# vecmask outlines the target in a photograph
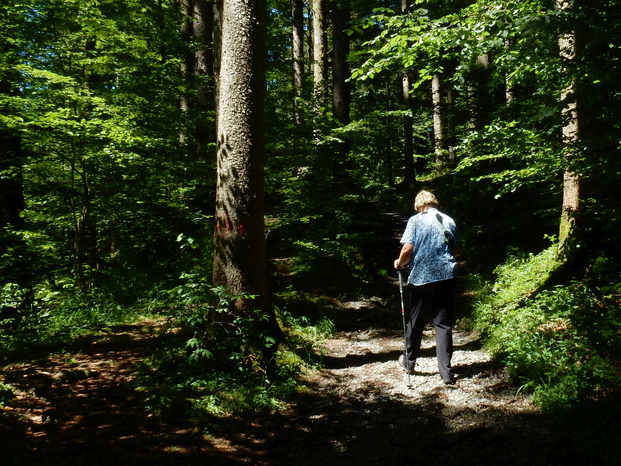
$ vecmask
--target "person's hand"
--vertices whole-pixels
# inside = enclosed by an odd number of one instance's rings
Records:
[[[400,269],[399,264],[399,259],[397,259],[399,258],[395,259],[393,265],[396,270],[399,270]]]

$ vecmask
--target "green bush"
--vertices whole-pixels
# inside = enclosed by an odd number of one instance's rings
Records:
[[[556,256],[557,246],[553,245],[540,253],[525,255],[514,251],[510,254],[505,263],[498,266],[494,271],[496,278],[494,283],[482,283],[478,292],[480,297],[475,306],[475,326],[486,336],[502,319],[504,314],[516,308],[520,303],[538,290],[547,280],[551,272],[555,270],[559,263]]]
[[[15,389],[10,385],[0,381],[0,408],[15,398]]]
[[[142,308],[120,305],[112,294],[97,288],[81,290],[68,278],[66,281],[57,281],[54,287],[44,281],[29,288],[24,288],[15,283],[6,283],[0,290],[0,348],[6,351],[14,349],[18,346],[26,346],[32,344],[50,343],[60,340],[70,339],[86,332],[99,330],[108,326],[134,320],[141,314]]]
[[[136,390],[142,393],[151,412],[170,415],[185,413],[201,424],[209,424],[210,419],[231,414],[277,408],[298,386],[296,378],[320,338],[333,331],[333,324],[325,318],[313,323],[303,317],[294,317],[285,309],[276,309],[279,323],[283,329],[283,338],[277,340],[266,324],[267,315],[265,311],[257,309],[241,314],[234,310],[234,303],[240,298],[221,287],[214,287],[201,272],[182,274],[180,284],[162,295],[161,307],[167,307],[177,337],[143,363],[140,376],[135,381]]]
[[[487,285],[488,291],[475,305],[475,326],[480,330],[491,353],[505,364],[513,380],[521,389],[533,392],[535,401],[546,408],[567,406],[587,398],[595,398],[608,394],[619,382],[619,337],[621,333],[621,319],[618,315],[618,294],[609,291],[617,289],[610,284],[589,287],[583,283],[573,282],[546,288],[546,279],[558,264],[554,252],[556,248],[553,246],[539,254],[520,258],[513,256],[504,264],[496,269],[497,279],[493,285]]]

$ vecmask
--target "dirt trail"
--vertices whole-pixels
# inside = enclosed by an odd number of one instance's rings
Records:
[[[410,389],[396,361],[403,347],[398,304],[377,299],[337,304],[339,332],[324,343],[324,368],[303,375],[307,387],[284,409],[259,418],[226,418],[207,433],[198,429],[182,418],[163,420],[150,417],[142,406],[144,402],[131,386],[138,364],[169,337],[155,320],[113,329],[106,335],[87,338],[58,353],[36,356],[0,368],[0,379],[19,389],[17,401],[0,410],[1,465],[229,465],[343,465],[362,464],[523,465],[614,464],[595,434],[586,439],[580,429],[559,429],[533,406],[528,397],[516,394],[501,368],[492,363],[473,333],[455,332],[454,368],[459,381],[453,386],[444,386],[437,372],[432,330],[425,331],[423,350]]]
[[[138,364],[171,336],[161,331],[162,321],[149,320],[130,325],[122,325],[96,336],[85,337],[52,353],[40,349],[0,368],[0,381],[8,383],[17,390],[16,399],[0,409],[0,445],[3,457],[0,461],[2,465],[97,465],[156,464],[177,464],[180,452],[196,457],[201,454],[201,441],[192,427],[182,422],[171,424],[151,417],[143,407],[143,401],[132,385]]]
[[[309,388],[286,412],[279,413],[252,432],[238,436],[241,440],[262,442],[264,457],[253,457],[251,464],[330,465],[436,465],[583,465],[616,464],[620,452],[606,440],[617,420],[609,415],[605,423],[593,411],[582,425],[574,418],[567,418],[565,424],[540,412],[532,403],[531,397],[516,393],[502,367],[492,362],[475,333],[455,331],[453,367],[458,379],[455,385],[446,387],[438,374],[432,328],[425,330],[421,354],[409,389],[406,376],[396,361],[403,350],[403,336],[397,300],[373,299],[344,303],[340,306],[338,327],[344,329],[325,342],[324,368],[306,374],[305,380]],[[262,432],[272,432],[265,441]]]

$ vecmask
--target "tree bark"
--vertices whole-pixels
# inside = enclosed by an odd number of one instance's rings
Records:
[[[349,65],[347,60],[349,52],[349,39],[345,31],[348,25],[350,18],[350,14],[349,7],[343,5],[343,0],[336,0],[333,5],[332,15],[333,21],[333,110],[335,118],[344,125],[350,122],[350,92],[348,83],[346,81],[349,77]]]
[[[325,30],[324,5],[324,0],[312,0],[313,16],[312,26],[313,30],[313,100],[315,113],[318,117],[325,106],[326,88],[326,53]]]
[[[216,118],[219,113],[218,109],[219,101],[219,80],[221,56],[222,44],[222,22],[223,0],[214,0],[212,5],[213,21],[212,33],[213,51],[213,65],[214,87],[214,95]]]
[[[194,64],[193,57],[190,48],[190,43],[192,35],[192,26],[193,0],[179,0],[179,4],[181,16],[181,23],[180,30],[184,48],[184,53],[179,65],[181,78],[183,87],[179,97],[179,107],[181,114],[181,124],[178,138],[180,146],[188,143],[188,122],[189,118],[190,102],[188,91],[192,86],[192,79]]]
[[[509,72],[505,76],[505,102],[508,107],[513,103],[514,96],[514,92],[513,85],[509,76]],[[509,49],[511,44],[509,40],[505,40],[505,49]]]
[[[263,178],[264,156],[264,137],[263,118],[265,62],[265,0],[224,0],[222,14],[222,48],[219,81],[219,97],[217,127],[217,184],[214,243],[213,284],[225,286],[234,293],[249,293],[259,295],[251,305],[265,310],[269,305],[263,213],[264,182]],[[238,310],[246,310],[252,303],[241,299],[237,304]]]
[[[303,4],[303,0],[292,0],[292,37],[293,81],[294,92],[293,101],[293,112],[295,124],[299,127],[303,121],[301,110],[299,104],[303,94],[304,64],[304,27]]]
[[[433,117],[434,139],[435,162],[437,166],[442,166],[446,163],[444,151],[444,141],[442,116],[441,93],[441,89],[440,78],[438,74],[434,74],[432,80],[432,97]]]
[[[446,121],[446,140],[448,155],[448,161],[451,166],[455,166],[456,158],[454,148],[456,144],[455,135],[455,115],[454,92],[451,84],[449,83],[447,90],[447,98]]]
[[[471,75],[471,83],[468,87],[470,114],[470,118],[469,125],[471,129],[479,129],[485,124],[486,120],[485,114],[488,111],[489,99],[488,91],[489,57],[486,53],[477,57]]]
[[[565,168],[563,179],[563,190],[562,211],[559,232],[559,250],[563,250],[574,232],[576,225],[575,217],[580,207],[580,190],[581,184],[579,175],[569,168]],[[562,129],[562,138],[565,149],[565,156],[567,165],[575,157],[579,139],[578,111],[575,78],[572,77],[569,83],[561,92],[561,103],[563,104],[562,115],[563,124]],[[559,50],[562,61],[566,64],[576,60],[576,34],[575,30],[559,34]],[[557,0],[556,5],[559,10],[569,10],[573,3],[566,0]],[[567,75],[567,67],[564,65],[563,72]]]

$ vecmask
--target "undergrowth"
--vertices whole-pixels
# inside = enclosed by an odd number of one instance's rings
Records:
[[[556,244],[540,253],[521,256],[514,254],[495,270],[496,281],[482,286],[474,310],[474,325],[481,333],[489,351],[506,365],[512,379],[521,390],[532,392],[536,402],[546,409],[571,406],[585,399],[596,399],[609,395],[621,380],[619,369],[621,322],[618,311],[621,294],[621,277],[608,270],[605,274],[597,273],[597,259],[589,270],[589,275],[582,280],[551,285],[546,282],[560,264],[556,252]]]
[[[68,341],[86,333],[94,332],[110,326],[135,321],[144,316],[148,309],[142,304],[131,306],[121,304],[109,293],[101,289],[82,290],[70,282],[57,284],[53,287],[44,282],[28,289],[12,282],[7,282],[0,289],[0,350],[5,353],[34,345],[51,344]]]
[[[294,316],[287,308],[286,301],[276,308],[276,315],[282,335],[276,340],[264,326],[265,312],[258,310],[241,315],[232,311],[232,305],[239,298],[218,287],[214,287],[200,275],[184,275],[182,284],[166,293],[170,309],[169,331],[177,334],[169,344],[145,360],[135,381],[135,389],[144,396],[146,408],[155,415],[167,417],[181,415],[208,429],[214,419],[251,412],[255,413],[278,408],[300,387],[296,377],[303,368],[317,364],[318,343],[335,329],[333,324],[325,317],[312,322],[307,318]]]

